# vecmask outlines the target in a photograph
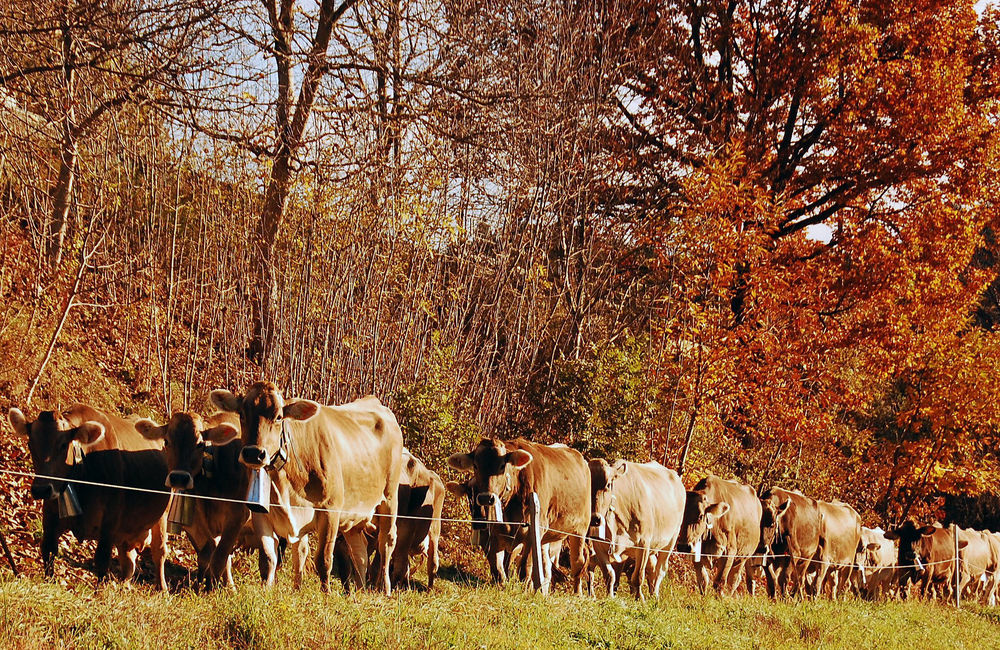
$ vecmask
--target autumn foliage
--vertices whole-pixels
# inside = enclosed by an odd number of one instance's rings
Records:
[[[661,460],[691,481],[708,471],[852,501],[872,523],[942,513],[945,496],[1000,492],[1000,241],[997,206],[1000,22],[992,8],[978,13],[972,0],[887,2],[834,0],[498,2],[175,2],[176,12],[125,11],[88,20],[88,0],[67,14],[62,3],[14,2],[0,13],[0,402],[37,410],[81,399],[130,413],[206,407],[207,390],[268,376],[290,393],[333,403],[376,392],[398,412],[409,443],[438,470],[446,454],[484,434],[564,442],[591,454]]]

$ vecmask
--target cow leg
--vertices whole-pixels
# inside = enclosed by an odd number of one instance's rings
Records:
[[[305,573],[309,555],[309,534],[304,534],[291,543],[291,554],[294,564],[293,588],[297,590],[301,588],[302,580]]]
[[[121,581],[128,582],[134,577],[136,566],[138,551],[128,543],[122,543],[117,545],[118,556]]]
[[[703,557],[700,561],[694,563],[695,576],[697,585],[701,594],[706,594],[710,583],[710,567],[709,560]]]
[[[237,526],[231,526],[220,537],[211,556],[210,579],[213,587],[223,583],[227,586],[233,586],[231,574],[231,555],[238,539],[241,527]]]
[[[650,591],[653,597],[658,599],[662,583],[667,573],[669,561],[672,551],[665,550],[660,552],[657,558],[653,575],[654,579]]]
[[[252,517],[252,523],[255,534],[259,542],[259,570],[261,581],[265,587],[270,587],[274,584],[278,558],[277,546],[278,542],[272,525],[266,515],[255,513]]]
[[[394,487],[389,494],[384,496],[383,500],[376,508],[376,518],[378,530],[378,550],[386,560],[383,564],[379,586],[387,595],[391,594],[392,587],[390,577],[389,564],[397,543],[397,528],[398,492]],[[408,554],[409,550],[407,547],[402,554],[404,562],[408,562]]]
[[[748,559],[744,558],[737,559],[733,556],[733,562],[729,570],[726,585],[726,593],[729,595],[734,595],[738,587],[741,576],[744,570],[750,575],[750,569],[747,567]]]
[[[351,574],[354,584],[357,589],[363,589],[365,586],[365,579],[368,569],[368,544],[364,534],[355,529],[346,532],[343,537],[345,543],[350,554],[352,569]],[[388,575],[388,565],[383,562],[383,567],[380,571],[379,581]]]
[[[818,569],[812,591],[813,598],[817,598],[821,596],[826,577],[829,570],[829,565],[827,561],[823,560],[820,564]]]
[[[58,553],[58,543],[60,528],[60,522],[57,503],[54,499],[43,501],[42,516],[42,538],[40,548],[44,574],[46,578],[52,578],[54,574],[54,559]]]
[[[717,571],[714,583],[715,589],[721,594],[726,593],[730,579],[729,577],[735,562],[735,558],[732,553],[727,553],[724,558],[720,558],[719,567]]]
[[[112,548],[109,531],[102,531],[100,535],[95,554],[94,561],[95,572],[99,582],[104,582],[107,578],[111,558]]]
[[[325,593],[329,591],[329,581],[332,570],[332,563],[335,545],[339,530],[339,514],[335,512],[317,512],[315,516],[315,535],[317,540],[316,561],[316,569],[319,576],[321,589]],[[362,586],[365,577],[366,565],[359,567],[355,564],[354,571],[361,570],[361,574],[355,578]]]
[[[602,573],[606,586],[608,597],[615,597],[615,583],[616,579],[615,572],[610,557],[611,546],[606,542],[594,542],[594,548],[593,563]],[[591,595],[593,595],[593,585],[591,585]]]
[[[214,587],[214,582],[212,574],[212,558],[217,546],[215,538],[206,538],[197,550],[197,561],[198,565],[197,580],[199,587],[209,589]]]
[[[153,561],[156,567],[157,575],[158,587],[162,592],[168,589],[165,575],[166,571],[165,567],[167,554],[167,529],[166,510],[151,530],[151,537],[150,550]]]
[[[428,540],[427,562],[428,590],[432,589],[438,571],[440,566],[439,549],[439,535],[431,534]]]
[[[644,576],[647,565],[650,559],[651,550],[647,541],[640,550],[639,548],[632,554],[636,561],[630,580],[630,585],[632,594],[635,599],[641,601],[645,600],[642,590],[642,580]]]

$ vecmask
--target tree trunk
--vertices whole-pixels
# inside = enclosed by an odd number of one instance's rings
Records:
[[[74,85],[74,68],[73,37],[70,25],[70,14],[72,10],[72,0],[65,2],[62,29],[62,43],[63,73],[65,88],[66,111],[63,122],[63,135],[60,147],[60,167],[56,183],[52,190],[52,210],[48,227],[47,255],[50,268],[55,269],[61,264],[63,250],[67,232],[72,193],[75,182],[77,155],[75,136]]]

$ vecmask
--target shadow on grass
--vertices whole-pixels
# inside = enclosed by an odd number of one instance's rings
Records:
[[[491,582],[485,580],[474,574],[455,566],[441,566],[436,577],[463,586],[474,587],[489,586]]]

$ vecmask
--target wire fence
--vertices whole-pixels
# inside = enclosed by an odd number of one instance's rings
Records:
[[[827,565],[828,567],[861,569],[856,562],[831,562],[813,557],[802,557],[781,553],[769,554],[705,553],[697,554],[691,551],[681,551],[674,548],[650,548],[653,553],[667,552],[673,555],[710,558],[730,558],[734,560],[749,560],[758,559],[763,561],[790,560]],[[360,512],[309,505],[303,505],[275,502],[264,503],[250,500],[200,494],[184,491],[183,497],[208,501],[247,505],[297,509],[335,514],[368,517],[381,517],[390,515],[374,512]],[[154,489],[73,478],[52,476],[30,472],[0,468],[0,473],[32,479],[39,478],[47,480],[108,489],[115,489],[159,495],[170,494],[170,489]],[[543,526],[544,530],[563,536],[612,545],[619,550],[632,550],[645,551],[647,547],[626,543],[619,543],[582,534]],[[924,569],[929,566],[955,563],[955,557],[944,560],[906,564],[883,565],[863,567],[873,569]],[[445,522],[460,524],[471,524],[474,520],[440,517],[397,514],[396,519]],[[529,526],[529,522],[505,521],[483,521],[487,525]]]

